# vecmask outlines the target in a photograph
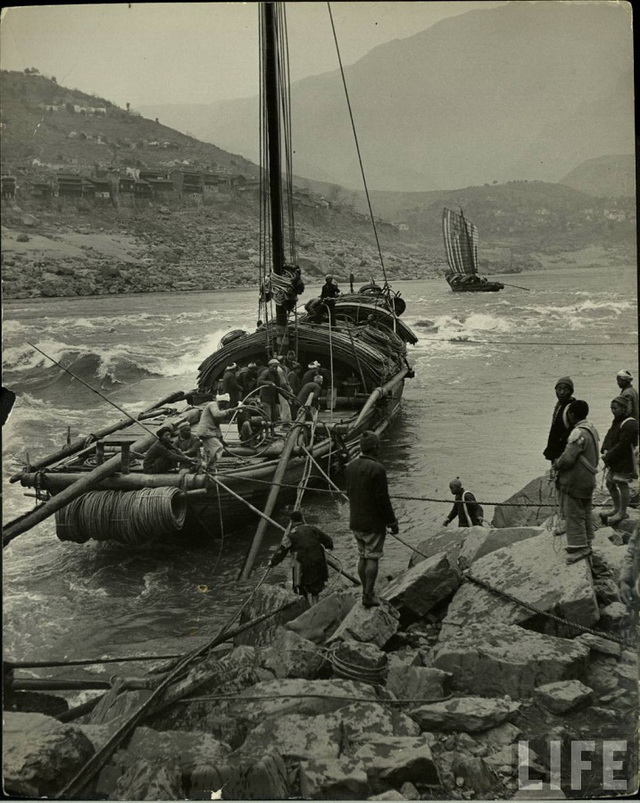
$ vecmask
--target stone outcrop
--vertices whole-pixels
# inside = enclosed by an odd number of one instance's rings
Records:
[[[352,698],[364,698],[377,701],[376,691],[368,684],[339,679],[321,680],[285,679],[261,682],[243,692],[227,707],[227,715],[253,725],[269,718],[293,714],[312,716],[331,712],[348,704]]]
[[[285,760],[296,761],[318,758],[338,759],[341,751],[341,734],[338,720],[334,717],[325,715],[312,716],[297,714],[288,714],[278,717],[269,717],[250,730],[244,742],[235,755],[247,759],[254,755],[267,752],[274,748]]]
[[[415,721],[400,710],[394,705],[386,705],[375,702],[353,702],[338,710],[332,715],[339,724],[346,740],[353,744],[369,742],[370,738],[392,736],[415,736],[419,734],[419,728]]]
[[[473,528],[459,528],[448,526],[450,527],[444,527],[429,535],[418,543],[416,551],[411,553],[411,557],[409,561],[409,568],[422,561],[438,554],[444,552],[450,557],[452,564],[456,563],[461,548],[470,532]]]
[[[462,731],[470,733],[486,730],[512,718],[518,712],[520,704],[509,700],[471,696],[450,699],[446,701],[425,705],[409,710],[409,714],[419,725],[422,731],[435,731],[455,732]]]
[[[273,641],[278,626],[295,618],[308,608],[305,598],[277,586],[263,585],[255,593],[248,604],[242,611],[238,624],[241,625],[280,608],[285,608],[276,614],[250,628],[234,637],[234,645],[246,645],[261,646],[269,644]]]
[[[365,608],[360,604],[354,605],[328,641],[331,645],[341,639],[351,639],[362,642],[369,642],[381,648],[388,642],[398,629],[399,625],[399,614],[394,607],[382,599],[380,607]]]
[[[530,538],[545,534],[542,527],[513,527],[499,528],[473,527],[469,529],[469,534],[460,550],[459,559],[464,566],[471,566],[475,561],[496,550]]]
[[[276,678],[317,678],[324,669],[328,670],[329,666],[326,658],[318,649],[314,643],[292,631],[279,628],[276,632],[273,643],[267,648],[265,648],[260,660],[263,666],[273,672]]]
[[[584,644],[525,630],[515,625],[497,625],[485,626],[477,624],[456,629],[434,648],[432,659],[434,667],[452,673],[451,684],[454,689],[467,692],[494,696],[507,695],[517,699],[530,696],[536,687],[543,684],[573,678],[583,678],[589,653]]]
[[[538,526],[548,519],[556,503],[556,495],[555,486],[550,482],[546,474],[531,481],[522,489],[505,500],[504,506],[496,505],[491,525],[496,528],[511,527]]]
[[[437,700],[443,697],[448,693],[452,674],[434,667],[414,666],[394,662],[390,666],[386,685],[386,689],[392,693],[397,699],[424,700]]]
[[[446,553],[438,553],[432,557],[419,562],[395,579],[382,591],[380,596],[392,604],[402,615],[417,619],[429,612],[437,603],[449,596],[460,586],[460,578],[459,573]]]
[[[345,617],[356,603],[357,596],[350,592],[334,592],[320,599],[318,603],[292,620],[287,622],[283,627],[296,633],[303,638],[318,644],[323,644],[328,640]]]
[[[3,784],[5,793],[28,798],[53,797],[72,779],[77,772],[94,753],[93,745],[81,730],[74,725],[61,723],[48,716],[36,713],[4,712],[3,749]]]
[[[431,751],[433,739],[430,733],[412,737],[396,737],[372,738],[355,751],[354,758],[359,759],[363,762],[369,780],[375,791],[379,791],[389,786],[398,786],[406,782],[433,785],[440,783],[438,773]]]
[[[534,692],[534,699],[545,708],[555,714],[562,714],[583,706],[591,702],[593,695],[593,690],[576,679],[540,685]]]
[[[599,620],[599,614],[588,564],[584,561],[567,566],[560,539],[547,534],[530,538],[497,550],[476,561],[470,571],[471,575],[542,611],[551,611],[574,623],[591,626]],[[455,595],[443,623],[442,636],[450,623],[451,630],[477,623],[490,623],[519,624],[531,619],[535,614],[529,610],[471,582],[465,582]]]
[[[368,798],[371,792],[364,765],[360,760],[344,757],[335,759],[321,760],[309,760],[300,762],[300,790],[303,799],[308,800],[322,799],[331,800],[355,800]]]
[[[110,799],[121,801],[131,801],[180,800],[186,796],[182,783],[181,771],[173,762],[167,762],[140,760],[130,765],[117,780]]]

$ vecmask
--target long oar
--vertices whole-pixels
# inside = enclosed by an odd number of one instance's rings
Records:
[[[512,284],[501,282],[506,286],[513,287],[519,289],[525,290],[526,291],[530,291],[530,288],[528,288]]]

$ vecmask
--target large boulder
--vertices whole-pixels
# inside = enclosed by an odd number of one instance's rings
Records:
[[[109,799],[121,801],[139,801],[180,800],[185,798],[185,793],[179,768],[172,762],[166,763],[159,761],[138,760],[129,766],[117,780]]]
[[[368,798],[371,792],[364,765],[360,760],[344,757],[335,759],[309,760],[300,762],[300,792],[304,800],[359,800]]]
[[[238,625],[245,624],[267,613],[278,612],[265,620],[258,623],[234,637],[234,644],[260,646],[272,643],[278,626],[296,618],[309,606],[304,597],[277,586],[262,585],[252,597],[248,605],[242,609]]]
[[[473,696],[449,699],[445,701],[423,705],[408,712],[411,718],[415,720],[423,731],[437,731],[456,732],[463,731],[469,733],[486,730],[494,727],[514,717],[520,708],[520,704],[503,698],[495,699]]]
[[[279,628],[276,632],[276,636],[271,646],[265,649],[261,658],[261,665],[273,672],[276,678],[316,678],[323,669],[328,666],[327,659],[314,643],[292,631]]]
[[[470,532],[474,528],[463,528],[445,527],[429,535],[418,543],[416,551],[412,553],[409,563],[409,568],[420,562],[437,554],[444,552],[450,557],[452,563],[456,563],[461,548]]]
[[[361,743],[368,742],[372,737],[403,736],[414,736],[419,734],[419,727],[410,717],[403,713],[394,705],[385,705],[375,702],[354,702],[336,711],[332,715],[340,725],[341,731],[350,743]]]
[[[258,758],[254,754],[249,761],[231,763],[222,768],[220,785],[217,790],[223,789],[221,797],[227,800],[267,800],[288,799],[289,793],[286,766],[281,756],[271,748],[267,753]],[[193,800],[210,798],[215,790],[209,785],[200,783],[200,789],[193,789],[189,799]]]
[[[386,687],[397,699],[436,701],[448,694],[452,674],[437,668],[407,665],[400,662],[394,662],[390,664],[387,680]]]
[[[323,680],[285,679],[261,682],[239,694],[236,700],[229,704],[227,711],[229,716],[254,725],[268,718],[279,717],[290,714],[297,714],[311,716],[332,712],[350,703],[353,698],[365,698],[377,701],[377,696],[373,687],[368,684],[339,679]]]
[[[585,644],[525,630],[517,626],[496,624],[486,625],[476,624],[457,629],[436,645],[432,657],[433,666],[452,674],[452,688],[462,691],[493,696],[508,695],[517,700],[530,696],[536,687],[542,684],[568,679],[584,677],[588,660],[589,651]]]
[[[563,714],[579,707],[583,707],[592,701],[593,690],[577,680],[570,680],[544,684],[535,689],[534,698],[542,707],[555,714]]]
[[[46,715],[36,713],[6,712],[4,714],[3,747],[3,788],[6,794],[29,798],[53,797],[67,784],[94,753],[93,745],[81,730],[72,724],[64,724]]]
[[[403,616],[415,619],[419,618],[427,613],[439,602],[451,595],[458,587],[461,581],[459,572],[445,551],[418,563],[393,580],[381,593],[381,597],[391,603]]]
[[[336,641],[331,654],[331,662],[334,676],[369,683],[373,685],[383,685],[386,680],[388,668],[388,655],[375,645],[350,639]]]
[[[544,529],[540,527],[516,527],[498,528],[474,527],[469,529],[469,535],[460,549],[459,559],[463,565],[469,566],[479,559],[492,552],[523,540],[544,534]]]
[[[375,791],[379,791],[389,786],[398,786],[406,782],[433,785],[439,784],[439,776],[430,750],[435,738],[430,734],[407,737],[373,737],[354,751],[354,758],[362,761],[365,765],[367,776]]]
[[[322,644],[326,642],[355,604],[357,598],[353,593],[342,591],[332,593],[320,599],[315,605],[284,625],[286,629],[293,631],[303,638],[318,644]]]
[[[134,767],[141,761],[151,766],[173,766],[177,768],[186,792],[199,785],[196,779],[204,767],[214,768],[224,766],[231,751],[230,746],[215,739],[207,733],[199,732],[169,731],[159,732],[146,727],[137,727],[126,748],[116,752],[100,774],[97,790],[99,794],[109,798],[116,793],[120,778],[131,772],[131,782],[135,785],[143,782]],[[222,775],[215,774],[211,779],[212,785],[222,780]],[[119,797],[115,799],[137,799]]]
[[[556,506],[556,492],[554,484],[549,481],[548,475],[544,475],[531,481],[523,488],[504,501],[504,505],[497,505],[494,509],[494,514],[491,524],[495,528],[534,526],[539,525],[549,518],[550,514]]]
[[[368,642],[382,648],[398,630],[400,616],[397,610],[385,600],[381,600],[381,605],[378,607],[366,608],[360,604],[354,605],[332,635],[328,643],[332,644],[341,639],[352,639],[362,642]]]
[[[340,723],[335,717],[324,715],[312,716],[296,714],[288,714],[278,717],[269,717],[250,730],[242,746],[234,753],[234,757],[246,758],[275,749],[285,760],[298,761],[309,759],[338,758],[342,748]]]
[[[495,551],[476,561],[470,571],[470,575],[496,589],[507,592],[516,599],[532,606],[539,611],[549,611],[577,624],[592,626],[600,618],[588,563],[584,560],[567,566],[561,540],[548,533],[521,541]],[[443,623],[441,639],[448,629],[455,630],[474,624],[521,624],[535,616],[534,612],[468,580],[455,594]],[[564,632],[551,620],[547,620],[548,633]]]

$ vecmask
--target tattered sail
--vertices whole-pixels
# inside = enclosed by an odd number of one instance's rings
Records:
[[[443,230],[446,256],[451,272],[458,274],[478,274],[477,266],[478,230],[474,224],[465,219],[463,215],[447,208],[443,208]]]

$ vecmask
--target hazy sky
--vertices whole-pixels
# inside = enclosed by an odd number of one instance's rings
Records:
[[[34,66],[47,76],[55,76],[61,85],[94,93],[122,106],[127,102],[134,105],[169,103],[203,103],[257,94],[257,3],[209,3],[107,4],[32,6],[3,9],[0,31],[0,63],[3,69],[20,70]],[[352,64],[374,47],[386,41],[414,35],[446,17],[479,8],[489,8],[505,4],[489,0],[430,2],[333,2],[331,6],[344,65]],[[326,2],[293,2],[286,3],[292,80],[336,69],[337,62]]]

